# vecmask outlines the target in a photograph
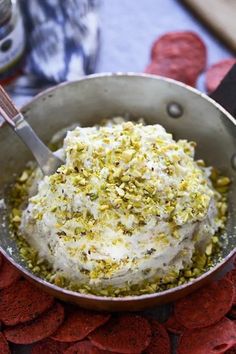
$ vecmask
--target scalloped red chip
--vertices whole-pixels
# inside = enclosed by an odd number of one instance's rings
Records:
[[[31,344],[46,338],[52,335],[62,323],[64,319],[64,308],[58,302],[56,304],[45,313],[44,313],[39,317],[33,321],[17,325],[13,327],[7,327],[3,332],[5,336],[8,341],[17,344]]]
[[[78,342],[71,346],[66,350],[65,350],[63,354],[109,354],[109,353],[111,354],[111,352],[105,351],[98,348],[88,341],[81,341],[83,342]],[[117,354],[115,353],[113,352],[113,354]]]
[[[89,336],[89,338],[93,345],[94,345],[100,349],[116,352],[128,354],[135,353],[139,353],[147,348],[151,340],[151,330],[149,322],[144,318],[137,315],[133,315],[126,314],[114,316],[104,325],[98,328],[93,332]]]
[[[3,257],[1,266],[0,271],[0,289],[2,289],[6,288],[10,286],[17,280],[21,277],[21,275],[17,269],[9,262]]]
[[[65,320],[58,330],[53,334],[52,338],[55,340],[65,342],[71,342],[81,340],[85,338],[86,336],[97,328],[106,323],[110,319],[110,314],[105,313],[93,312],[88,310],[76,308],[74,312],[70,312]]]
[[[152,45],[151,54],[152,63],[147,67],[146,72],[167,77],[181,81],[194,87],[199,74],[205,69],[206,63],[206,47],[202,40],[196,33],[188,31],[180,31],[178,32],[170,32],[163,35],[156,40]]]
[[[226,318],[224,318],[217,323],[211,326],[203,328],[199,328],[191,330],[186,330],[180,338],[179,344],[177,352],[179,354],[220,354],[225,353],[225,351],[235,346],[236,342],[236,326],[234,322]]]
[[[214,282],[207,286],[199,290],[176,302],[174,310],[177,321],[184,325],[187,328],[199,328],[209,326],[215,323],[228,313],[231,308],[233,302],[234,292],[233,285],[231,281],[225,278],[224,278],[216,282]]]
[[[3,354],[10,354],[10,351],[9,346],[7,341],[3,335],[4,334],[0,333],[0,353]]]
[[[0,268],[1,266],[3,261],[3,257],[1,253],[0,254]]]
[[[67,343],[57,342],[49,338],[47,338],[37,343],[33,344],[30,354],[63,354],[65,350],[69,347],[69,344]]]
[[[165,328],[170,332],[174,334],[175,334],[179,335],[183,333],[186,329],[181,323],[177,321],[175,314],[172,314],[164,324]]]
[[[236,63],[236,59],[232,58],[228,58],[230,59],[223,60],[215,64],[208,68],[205,79],[205,84],[207,92],[213,92],[218,86],[224,77],[235,63]]]
[[[49,309],[53,305],[54,299],[52,296],[44,292],[26,280],[20,279],[12,284],[10,287],[6,288],[1,291],[0,302],[0,320],[6,325],[14,325],[30,321],[36,318],[45,311]]]
[[[149,319],[149,322],[151,326],[152,334],[151,342],[147,348],[144,353],[147,354],[170,354],[171,352],[171,348],[170,339],[168,334],[164,326],[154,319]]]

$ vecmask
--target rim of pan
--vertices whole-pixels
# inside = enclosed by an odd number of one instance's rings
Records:
[[[0,249],[2,253],[7,259],[10,262],[21,272],[31,279],[45,287],[64,295],[76,298],[83,298],[89,300],[104,302],[109,301],[119,302],[130,301],[141,301],[145,299],[149,299],[166,296],[185,289],[205,279],[210,275],[218,270],[236,254],[236,246],[222,261],[218,263],[212,268],[195,279],[189,282],[164,291],[152,293],[153,294],[132,295],[120,297],[104,296],[89,294],[84,294],[66,289],[53,284],[35,275],[18,263],[0,246]],[[38,94],[20,109],[26,111],[28,110],[26,109],[41,97],[55,91],[59,88],[84,81],[92,80],[97,78],[118,77],[131,77],[147,78],[167,82],[184,88],[207,100],[222,112],[232,123],[236,128],[236,121],[233,116],[228,113],[223,107],[208,96],[200,91],[185,84],[172,79],[166,78],[159,76],[142,73],[139,74],[131,72],[125,73],[121,72],[115,73],[105,73],[93,74],[71,82],[64,82],[58,85],[56,85],[45,90]]]

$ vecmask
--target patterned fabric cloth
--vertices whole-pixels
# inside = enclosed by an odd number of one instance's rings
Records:
[[[99,31],[98,14],[99,0],[20,0],[19,3],[25,26],[27,43],[25,64],[23,70],[25,75],[8,87],[8,90],[13,97],[17,96],[17,100],[22,95],[32,96],[39,91],[51,85],[70,80],[75,80],[84,75],[92,73],[94,70],[99,47]]]

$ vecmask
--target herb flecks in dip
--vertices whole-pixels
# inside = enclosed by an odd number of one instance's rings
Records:
[[[194,161],[194,143],[183,140],[176,141],[159,125],[146,125],[128,122],[104,127],[80,128],[68,132],[64,142],[62,152],[65,162],[54,175],[43,177],[39,182],[37,194],[29,199],[27,208],[21,214],[20,231],[27,241],[38,253],[39,258],[47,260],[52,266],[54,277],[61,277],[79,289],[84,287],[89,292],[108,295],[125,294],[131,294],[133,289],[139,289],[139,294],[148,287],[148,292],[156,291],[161,284],[175,282],[181,273],[191,278],[194,272],[189,270],[198,254],[198,260],[205,262],[207,253],[211,254],[213,245],[219,240],[214,235],[223,225],[221,196],[213,187],[209,177],[211,170]],[[201,271],[195,268],[195,276]]]

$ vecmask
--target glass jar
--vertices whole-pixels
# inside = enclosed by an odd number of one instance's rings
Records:
[[[25,46],[25,38],[24,31],[23,22],[18,5],[18,2],[15,0],[0,0],[0,83],[5,84],[12,80],[20,73],[20,69],[22,62]]]

